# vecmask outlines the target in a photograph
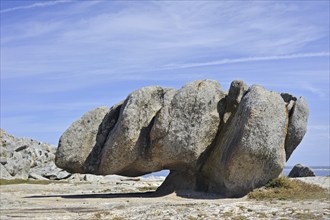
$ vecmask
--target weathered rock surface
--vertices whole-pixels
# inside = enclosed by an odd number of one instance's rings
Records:
[[[55,161],[58,167],[66,167],[69,172],[83,172],[83,167],[86,159],[95,145],[96,143],[96,138],[98,131],[100,125],[105,116],[109,112],[109,108],[105,107],[100,107],[88,112],[81,118],[77,121],[72,124],[61,137],[59,143],[56,155]],[[64,144],[67,148],[61,148]]]
[[[155,122],[150,134],[152,153],[153,157],[163,164],[163,167],[169,169],[186,169],[187,167],[194,168],[199,157],[212,142],[216,135],[220,121],[218,109],[218,102],[226,96],[222,90],[218,82],[211,80],[198,80],[187,84],[174,95],[172,101],[167,103],[155,118]]]
[[[285,142],[286,160],[288,160],[293,152],[302,140],[307,130],[307,123],[309,111],[306,100],[302,97],[299,98],[299,99],[295,101],[291,109],[287,109],[290,117],[286,140]],[[289,107],[290,108],[290,104],[291,100],[288,105]]]
[[[1,157],[0,162],[0,168],[1,170],[0,179],[26,179],[30,178],[35,179],[50,179],[48,174],[52,173],[52,179],[62,179],[67,177],[71,175],[71,174],[57,167],[54,162],[56,148],[46,143],[39,142],[28,138],[20,138],[10,135],[1,129],[0,144],[0,153]]]
[[[306,166],[304,166],[300,164],[296,164],[290,172],[288,176],[289,177],[295,178],[298,177],[308,177],[315,176],[314,172],[308,167]]]
[[[8,171],[7,171],[6,167],[3,166],[5,165],[0,164],[0,179],[12,179],[12,177]]]
[[[284,145],[288,120],[286,113],[285,104],[279,94],[267,91],[259,86],[252,86],[247,93],[242,99],[236,113],[231,122],[223,131],[223,135],[217,141],[215,145],[215,149],[212,153],[202,169],[202,173],[203,179],[208,179],[203,188],[207,187],[207,191],[215,191],[230,196],[241,196],[255,188],[263,185],[280,174],[285,164],[285,152]]]
[[[289,94],[272,92],[266,90],[260,86],[254,85],[249,88],[243,81],[233,80],[228,95],[215,80],[196,80],[177,90],[155,86],[142,88],[130,94],[123,103],[120,103],[109,110],[105,108],[101,115],[97,109],[88,113],[72,125],[62,136],[56,156],[56,165],[71,172],[98,174],[116,174],[128,176],[137,176],[164,169],[170,169],[171,173],[158,191],[170,192],[177,190],[196,190],[219,193],[225,196],[243,196],[251,190],[263,185],[280,174],[286,161],[301,141],[307,129],[308,108],[306,102],[302,97],[298,99]],[[88,123],[84,123],[88,118],[95,121]],[[82,137],[77,140],[73,137]]]
[[[163,107],[165,94],[172,89],[163,88],[155,86],[157,87],[145,87],[130,94],[125,101],[120,111],[120,115],[114,128],[110,131],[107,139],[104,145],[100,156],[101,158],[99,169],[97,173],[102,174],[114,174],[116,173],[131,176],[137,176],[149,171],[158,170],[162,168],[156,164],[151,164],[145,171],[143,166],[139,169],[139,163],[132,164],[141,158],[145,158],[145,161],[150,160],[150,156],[148,154],[148,148],[150,148],[150,144],[148,136],[156,113]]]

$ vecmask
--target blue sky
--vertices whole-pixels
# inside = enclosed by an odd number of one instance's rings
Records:
[[[250,84],[260,84],[269,90],[292,93],[296,96],[304,96],[308,101],[310,112],[308,131],[303,141],[289,160],[288,165],[299,163],[307,165],[329,165],[329,1],[147,1],[26,1],[1,1],[1,127],[13,135],[29,137],[56,145],[60,136],[70,124],[87,111],[98,106],[111,106],[124,98],[132,91],[143,86],[156,85],[179,88],[191,80],[208,78],[217,80],[226,91],[233,79],[241,79]]]

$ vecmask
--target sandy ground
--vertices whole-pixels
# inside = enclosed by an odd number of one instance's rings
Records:
[[[213,195],[187,194],[181,195],[172,194],[165,196],[160,196],[152,192],[145,191],[152,191],[164,180],[160,179],[133,179],[116,177],[105,181],[60,183],[44,185],[30,184],[21,184],[0,186],[1,197],[0,198],[1,204],[0,220],[11,219],[113,219],[117,220],[126,219],[233,219],[330,219],[330,200],[314,201],[260,201],[250,200],[246,198],[234,199],[228,199],[218,198]],[[330,180],[329,177],[323,177],[313,181],[328,186]]]

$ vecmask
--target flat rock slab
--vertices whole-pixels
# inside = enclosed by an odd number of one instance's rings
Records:
[[[80,182],[74,183],[54,183],[46,185],[28,184],[8,185],[0,186],[0,204],[1,208],[0,217],[1,220],[12,219],[230,219],[234,217],[245,219],[256,219],[260,218],[273,219],[278,219],[282,218],[291,219],[295,219],[302,216],[307,216],[313,219],[325,219],[330,218],[330,201],[260,201],[248,200],[246,197],[238,199],[227,199],[215,198],[214,195],[206,194],[202,200],[201,195],[195,194],[186,194],[185,197],[178,197],[175,193],[165,196],[157,196],[151,192],[147,193],[159,185],[164,179],[110,178],[108,182],[101,183],[97,182],[87,183]]]
[[[305,177],[293,178],[296,180],[302,181],[306,183],[313,184],[320,186],[320,187],[328,189],[329,192],[330,190],[330,178],[328,175],[327,177],[321,176],[317,176],[313,177]]]

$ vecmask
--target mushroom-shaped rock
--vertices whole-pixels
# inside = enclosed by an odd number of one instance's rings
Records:
[[[102,175],[113,174],[128,176],[137,176],[165,169],[171,170],[170,174],[158,190],[167,193],[179,190],[196,190],[219,193],[223,196],[235,197],[244,195],[254,188],[261,186],[281,173],[286,161],[301,141],[306,131],[308,114],[307,102],[302,98],[298,99],[289,94],[272,92],[266,90],[260,86],[254,85],[249,88],[243,81],[238,80],[232,81],[228,94],[222,90],[219,83],[213,80],[197,80],[187,84],[178,90],[156,86],[145,87],[135,91],[128,96],[124,102],[119,103],[111,108],[98,108],[85,114],[82,118],[75,122],[65,131],[60,140],[56,155],[56,165],[70,172],[98,174]]]

